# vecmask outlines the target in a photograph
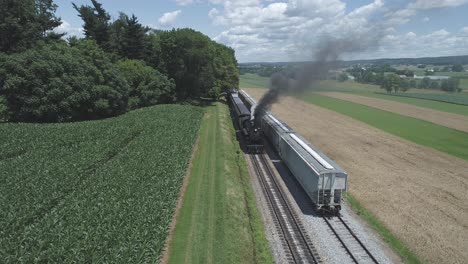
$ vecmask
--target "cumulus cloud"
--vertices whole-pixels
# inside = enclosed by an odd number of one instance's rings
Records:
[[[413,57],[436,56],[443,56],[467,54],[468,52],[468,36],[463,31],[463,29],[458,32],[450,32],[444,29],[439,29],[427,34],[417,35],[411,32],[404,35],[390,35],[386,36],[378,52],[372,55],[375,57]]]
[[[313,53],[312,48],[325,35],[337,38],[342,38],[354,36],[361,37],[362,46],[375,45],[373,42],[381,31],[377,23],[371,22],[374,16],[382,12],[384,4],[382,0],[376,0],[367,5],[362,6],[346,14],[346,4],[339,0],[290,0],[286,2],[276,2],[265,4],[260,1],[252,0],[243,0],[239,1],[223,1],[223,11],[215,8],[209,12],[209,16],[215,24],[223,25],[229,28],[214,38],[235,48],[241,61],[250,60],[302,60],[311,59]]]
[[[417,1],[407,4],[399,9],[391,8],[382,0],[377,0],[348,11],[344,0],[290,0],[281,2],[253,0],[209,0],[216,5],[208,14],[214,24],[227,28],[214,39],[234,48],[239,61],[243,62],[252,61],[276,61],[305,60],[313,59],[314,50],[324,37],[337,39],[358,40],[359,47],[351,49],[361,51],[347,54],[343,59],[387,57],[396,57],[405,56],[410,57],[425,56],[452,55],[468,53],[468,27],[457,32],[450,32],[444,29],[439,29],[425,35],[418,35],[413,32],[401,32],[401,26],[409,21],[418,13],[421,8]],[[439,1],[446,4],[453,1]]]
[[[74,27],[68,22],[64,20],[62,20],[62,24],[54,29],[53,31],[60,34],[66,34],[66,36],[73,36],[82,37],[84,34],[83,28],[79,27]]]
[[[166,13],[161,16],[158,21],[160,26],[165,27],[169,27],[173,26],[174,23],[181,12],[181,10],[177,10],[175,11]]]
[[[337,16],[343,14],[346,6],[345,3],[339,0],[290,0],[287,5],[287,14],[295,16],[304,16],[308,17],[313,16],[313,17],[318,16],[327,16],[325,15]]]
[[[432,9],[436,8],[453,7],[460,6],[466,4],[468,4],[468,0],[417,0],[414,2],[409,4],[408,8],[421,9]]]

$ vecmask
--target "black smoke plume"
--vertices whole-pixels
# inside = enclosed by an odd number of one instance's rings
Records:
[[[329,71],[337,66],[338,59],[343,55],[357,52],[361,52],[377,46],[382,36],[376,29],[373,33],[359,36],[356,35],[348,38],[339,39],[328,37],[319,42],[315,49],[314,56],[314,61],[305,64],[298,68],[294,73],[295,78],[291,78],[284,72],[278,72],[273,74],[270,79],[270,86],[268,91],[259,101],[255,109],[254,115],[256,120],[260,120],[262,115],[284,94],[300,94],[309,89],[313,89],[314,82],[326,78]]]

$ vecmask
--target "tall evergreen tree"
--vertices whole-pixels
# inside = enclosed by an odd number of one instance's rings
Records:
[[[132,17],[126,17],[126,26],[123,37],[122,50],[123,54],[122,55],[130,59],[143,59],[145,54],[145,50],[148,43],[148,39],[146,33],[150,30],[146,27],[142,26],[138,21],[137,17],[133,14]]]
[[[47,37],[49,35],[50,31],[57,27],[61,25],[62,23],[60,18],[56,17],[55,13],[58,6],[51,0],[36,0],[36,10],[37,22],[41,29],[43,37]]]
[[[110,16],[102,6],[97,0],[91,0],[93,6],[83,5],[79,7],[74,3],[72,3],[73,7],[77,11],[84,22],[83,26],[86,38],[95,40],[97,44],[107,51],[111,50],[110,49],[110,37],[109,26]]]
[[[12,53],[25,50],[33,46],[36,41],[40,38],[40,29],[36,19],[35,0],[24,0],[20,1],[12,0],[0,0],[0,52]]]

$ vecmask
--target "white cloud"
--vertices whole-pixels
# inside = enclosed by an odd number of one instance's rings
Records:
[[[53,31],[60,34],[66,33],[66,36],[72,36],[83,37],[84,33],[82,28],[81,27],[79,28],[71,26],[71,24],[64,20],[62,20],[62,24],[54,29]]]
[[[436,8],[453,7],[460,6],[466,4],[468,4],[468,0],[417,0],[414,2],[409,4],[408,6],[409,8],[420,9],[431,9]]]
[[[424,22],[428,22],[430,20],[429,17],[425,17],[421,20]]]
[[[384,10],[382,0],[376,0],[367,5],[362,6],[347,14],[345,11],[346,7],[345,3],[339,0],[291,0],[284,2],[263,3],[255,0],[223,1],[218,1],[223,3],[224,10],[214,8],[208,13],[214,24],[225,25],[228,29],[219,34],[215,39],[236,49],[240,61],[265,60],[302,60],[311,59],[313,53],[312,49],[324,36],[360,38],[360,45],[359,49],[375,45],[380,29],[378,29],[370,22],[371,18]]]
[[[346,4],[339,0],[290,0],[287,5],[288,7],[287,11],[289,15],[310,17],[332,15],[330,16],[335,16],[343,14],[345,10]]]
[[[184,6],[192,4],[194,1],[192,0],[176,0],[176,3],[179,5]]]
[[[416,14],[416,11],[413,9],[403,9],[392,12],[388,12],[385,16],[388,20],[387,21],[388,24],[397,25],[401,25],[405,24],[410,21],[410,18]]]
[[[178,16],[180,15],[181,11],[182,10],[177,10],[175,11],[166,13],[161,16],[158,21],[160,26],[165,27],[169,27],[173,26],[174,23]]]
[[[227,28],[213,39],[235,48],[238,60],[242,62],[253,61],[275,61],[308,60],[313,59],[314,48],[326,37],[346,39],[344,49],[353,52],[345,54],[344,59],[353,59],[387,57],[411,57],[468,54],[468,27],[461,29],[456,33],[442,29],[423,35],[412,32],[401,32],[401,25],[405,24],[417,14],[418,9],[415,1],[412,6],[408,5],[402,9],[393,10],[385,5],[384,0],[375,0],[368,4],[346,11],[345,0],[282,0],[284,2],[252,0],[210,0],[210,2],[219,5],[209,11],[208,15],[214,24],[223,26]]]

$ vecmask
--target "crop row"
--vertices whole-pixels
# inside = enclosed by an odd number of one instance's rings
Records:
[[[163,247],[167,231],[201,120],[202,109],[186,106],[165,105],[134,111],[120,117],[106,120],[76,123],[47,125],[13,124],[0,124],[0,184],[0,259],[7,263],[14,262],[30,263],[35,261],[64,263],[73,262],[118,262],[123,263],[156,262]]]
[[[394,96],[407,97],[420,99],[436,101],[462,105],[468,105],[468,96],[460,95],[462,94],[446,94],[424,93],[389,93],[380,93],[378,94],[382,94]]]

